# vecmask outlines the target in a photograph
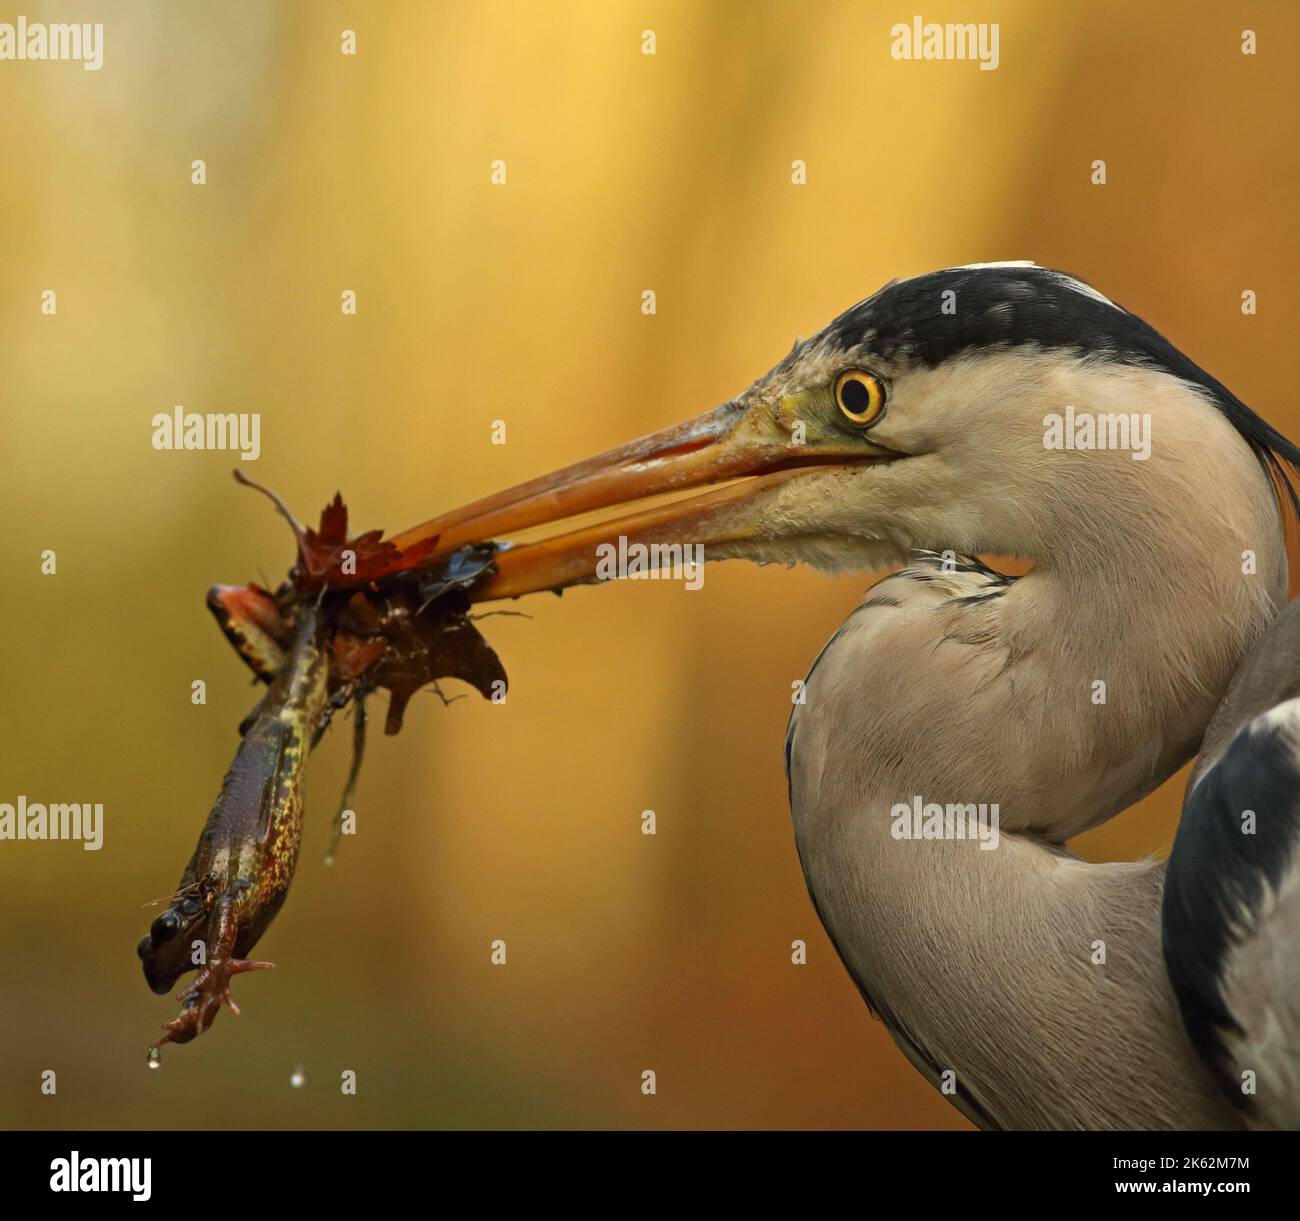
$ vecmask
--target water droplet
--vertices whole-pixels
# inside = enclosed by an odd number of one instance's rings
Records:
[[[297,1066],[293,1071],[290,1080],[291,1086],[296,1089],[302,1087],[305,1082],[305,1073],[302,1066]]]
[[[324,864],[327,866],[332,866],[335,862],[335,855],[331,852],[325,855],[324,860]]]
[[[149,1069],[153,1070],[159,1068],[161,1064],[161,1053],[159,1047],[151,1047],[148,1052],[147,1057],[147,1064]]]

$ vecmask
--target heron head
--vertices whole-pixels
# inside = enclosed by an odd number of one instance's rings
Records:
[[[394,540],[403,547],[437,533],[440,551],[487,538],[514,539],[518,532],[603,510],[625,511],[540,541],[517,544],[498,558],[499,573],[475,592],[478,598],[506,597],[595,579],[600,548],[618,539],[649,545],[696,544],[706,557],[809,562],[827,569],[880,566],[917,549],[1011,553],[1039,563],[1061,542],[1063,526],[1090,528],[1090,515],[1127,512],[1133,522],[1114,521],[1112,534],[1142,527],[1140,507],[1160,503],[1187,482],[1189,455],[1200,454],[1208,469],[1235,469],[1269,494],[1258,465],[1300,453],[1144,322],[1076,279],[1029,263],[952,268],[889,284],[835,319],[732,400],[705,414],[433,520]]]

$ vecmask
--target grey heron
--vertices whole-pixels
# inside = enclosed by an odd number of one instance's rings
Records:
[[[1297,509],[1289,479],[1300,450],[1138,317],[1070,275],[1019,262],[952,268],[888,284],[803,342],[735,399],[702,416],[430,521],[394,540],[450,548],[653,497],[721,485],[511,548],[476,599],[509,597],[593,580],[597,544],[618,537],[650,545],[703,544],[707,558],[809,563],[828,570],[890,568],[817,656],[789,722],[785,753],[796,844],[815,910],[862,994],[909,1060],[979,1126],[1007,1128],[1214,1128],[1300,1125],[1300,857],[1300,616],[1287,611],[1286,518]],[[1205,743],[1169,861],[1085,863],[1066,844],[1155,789]],[[994,809],[996,839],[962,834],[963,817]],[[1028,571],[1012,577],[980,558],[1018,556]]]

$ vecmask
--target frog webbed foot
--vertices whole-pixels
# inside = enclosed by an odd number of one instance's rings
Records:
[[[229,993],[230,981],[236,975],[250,971],[275,969],[273,963],[220,956],[214,958],[201,969],[191,984],[177,994],[183,1006],[177,1018],[163,1025],[164,1034],[150,1046],[156,1049],[169,1042],[185,1043],[204,1033],[213,1023],[223,1004],[227,1005],[236,1016],[241,1012]]]

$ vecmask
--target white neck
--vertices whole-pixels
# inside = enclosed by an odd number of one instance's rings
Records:
[[[1156,787],[1192,754],[1236,666],[1283,600],[1286,567],[1270,490],[1253,457],[1224,421],[1227,432],[1177,453],[1174,433],[1149,478],[1179,481],[1179,496],[1138,522],[1121,503],[1097,503],[1073,531],[1057,522],[1057,545],[1004,595],[979,604],[954,604],[952,587],[899,575],[878,584],[816,665],[791,726],[791,796],[801,860],[819,911],[849,968],[899,1040],[914,1045],[933,1070],[951,1069],[977,1108],[1003,1126],[1232,1126],[1236,1121],[1184,1037],[1160,953],[1159,908],[1163,867],[1154,863],[1086,865],[1057,846]],[[953,840],[899,840],[892,832],[891,809],[918,796],[926,803],[998,805],[1002,835],[996,851]],[[1255,577],[1242,573],[1242,550],[1258,556]]]

